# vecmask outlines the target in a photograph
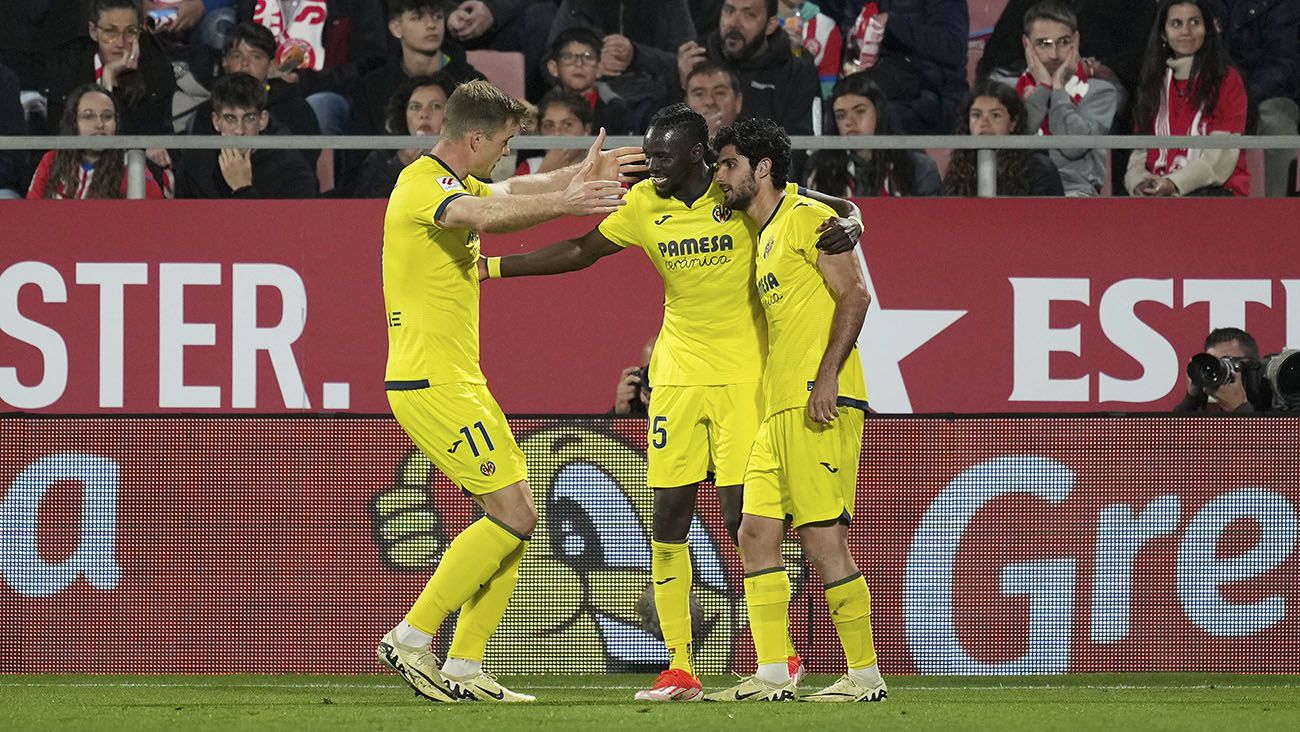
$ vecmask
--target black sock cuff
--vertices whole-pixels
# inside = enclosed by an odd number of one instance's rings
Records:
[[[747,579],[767,574],[778,572],[785,572],[787,567],[783,566],[760,570],[751,573],[747,573],[743,576]]]
[[[829,590],[834,588],[854,581],[862,577],[862,573],[859,571],[841,579],[824,585],[824,590]]]

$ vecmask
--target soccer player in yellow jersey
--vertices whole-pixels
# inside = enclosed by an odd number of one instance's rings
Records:
[[[729,207],[746,211],[753,220],[763,222],[757,237],[755,282],[767,322],[769,349],[763,384],[764,417],[746,468],[740,544],[745,571],[746,605],[758,663],[757,672],[730,689],[707,696],[713,701],[793,701],[796,693],[784,658],[790,586],[779,547],[788,521],[794,525],[806,555],[825,584],[827,602],[847,660],[848,673],[830,687],[802,698],[809,701],[882,701],[888,692],[878,669],[870,625],[870,591],[850,554],[846,535],[853,512],[867,396],[861,361],[854,349],[870,300],[856,252],[829,254],[816,249],[817,230],[831,210],[813,200],[785,189],[791,149],[784,130],[769,120],[750,119],[720,130],[714,142],[719,154],[715,177]]]
[[[627,205],[606,218],[586,236],[523,254],[485,260],[485,275],[492,278],[562,273],[588,267],[600,258],[635,247],[644,251],[665,281],[665,316],[648,371],[654,389],[648,410],[648,485],[653,489],[652,572],[656,607],[671,666],[635,698],[648,701],[698,701],[704,693],[692,666],[689,595],[694,574],[687,539],[695,509],[698,483],[712,472],[725,519],[734,538],[740,522],[741,484],[753,439],[761,419],[761,378],[767,340],[753,280],[754,254],[753,223],[726,205],[707,160],[708,133],[705,119],[682,103],[662,109],[651,119],[643,144],[652,179],[635,184],[625,198]],[[857,221],[834,222],[830,213],[821,230],[822,245],[844,251],[854,246],[861,227]],[[787,638],[783,657],[795,676],[801,675],[802,665]],[[829,198],[849,211],[849,202]]]
[[[622,160],[634,171],[640,152],[632,147],[602,153],[603,131],[580,165],[489,185],[482,182],[503,154],[526,112],[524,105],[482,80],[459,86],[447,101],[441,136],[432,151],[408,165],[398,178],[385,213],[382,267],[389,349],[385,380],[393,415],[425,455],[479,504],[485,515],[452,540],[427,585],[403,621],[385,636],[376,650],[379,660],[400,674],[420,696],[436,701],[533,701],[533,697],[508,690],[481,669],[484,649],[501,619],[517,579],[519,566],[537,517],[527,478],[525,461],[502,411],[488,390],[479,363],[479,232],[515,231],[558,216],[608,213],[622,207],[621,186],[616,180],[587,180],[594,175],[615,178]],[[431,640],[449,614],[460,611],[447,663],[440,668],[430,649]]]

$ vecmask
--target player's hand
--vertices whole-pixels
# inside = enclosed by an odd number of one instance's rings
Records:
[[[814,382],[808,401],[809,416],[815,423],[828,424],[834,420],[838,415],[837,399],[838,395],[838,375],[825,376],[820,374]]]
[[[637,366],[626,367],[623,371],[616,392],[614,411],[615,415],[624,415],[630,412],[632,402],[640,396],[641,384],[641,378],[637,373],[641,368]]]
[[[426,572],[445,551],[447,543],[440,516],[431,498],[432,475],[433,467],[426,457],[416,449],[407,454],[398,470],[396,484],[378,493],[371,499],[370,508],[373,536],[380,549],[381,558],[387,566],[394,570],[408,572]]]
[[[602,152],[603,160],[602,165],[606,167],[614,166],[617,181],[628,187],[640,180],[640,175],[648,171],[648,166],[643,149],[638,146],[630,146],[617,148]],[[607,161],[613,159],[613,164]]]
[[[569,186],[560,193],[559,207],[563,213],[576,216],[598,215],[611,213],[627,203],[623,199],[624,187],[615,180],[589,179],[594,166],[591,160],[586,160],[580,167]]]
[[[862,234],[862,228],[860,222],[852,218],[844,218],[828,217],[817,229],[819,236],[816,248],[829,254],[838,254],[850,251],[856,247]]]
[[[486,281],[489,277],[487,267],[487,257],[480,255],[477,260],[476,264],[477,274],[479,282]]]

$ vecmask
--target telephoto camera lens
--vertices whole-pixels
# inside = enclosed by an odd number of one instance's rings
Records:
[[[1201,353],[1193,356],[1187,365],[1187,375],[1196,386],[1202,389],[1216,388],[1230,382],[1233,370],[1229,362],[1206,353]]]
[[[1294,409],[1300,407],[1300,350],[1290,349],[1269,357],[1266,364],[1265,377],[1272,385],[1275,396],[1287,409]]]

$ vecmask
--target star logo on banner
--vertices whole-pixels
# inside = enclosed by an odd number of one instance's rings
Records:
[[[866,285],[872,300],[857,342],[866,380],[871,408],[880,413],[912,413],[912,407],[900,367],[901,361],[965,315],[967,310],[884,309],[873,283],[865,257],[859,249],[859,254],[863,259],[863,272]]]

